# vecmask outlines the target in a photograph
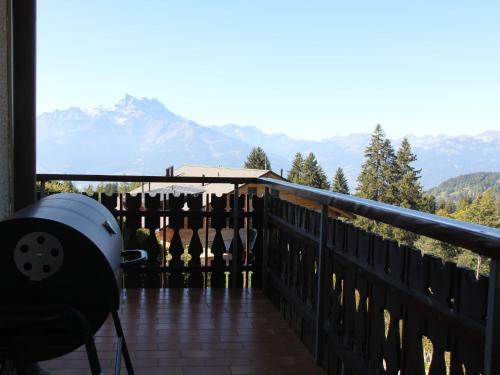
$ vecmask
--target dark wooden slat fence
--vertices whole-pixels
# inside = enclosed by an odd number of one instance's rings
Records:
[[[417,250],[402,246],[339,220],[328,219],[322,224],[322,215],[276,198],[271,198],[269,259],[267,291],[270,298],[282,312],[284,317],[312,352],[317,352],[317,362],[327,369],[329,374],[445,374],[447,370],[452,374],[481,374],[483,370],[486,311],[488,296],[488,278],[482,276],[477,281],[473,270],[461,268],[452,263],[444,263],[437,257],[422,254]],[[429,340],[432,345],[432,356],[429,364],[424,361],[423,340]],[[319,304],[314,302],[321,294],[325,295]],[[324,290],[318,289],[321,284]]]

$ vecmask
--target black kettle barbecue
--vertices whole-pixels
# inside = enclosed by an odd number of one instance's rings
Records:
[[[111,313],[118,337],[116,365],[119,372],[122,353],[129,375],[133,372],[118,314],[120,299],[120,289],[117,281],[121,267],[137,266],[147,261],[147,253],[141,250],[123,251],[123,241],[118,223],[109,211],[97,201],[81,194],[62,193],[48,196],[21,210],[0,224],[2,243],[0,247],[0,358],[23,362],[33,362],[52,359],[70,352],[84,344],[86,348],[92,373],[97,374],[101,372],[93,337]],[[123,256],[131,260],[121,262]]]

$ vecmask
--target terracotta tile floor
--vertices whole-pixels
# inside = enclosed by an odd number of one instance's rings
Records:
[[[314,364],[312,356],[289,328],[278,312],[259,290],[187,289],[131,289],[122,291],[122,301],[120,315],[136,374],[189,375],[223,375],[228,374],[237,375],[299,374],[304,375],[325,373]],[[57,359],[41,363],[42,368],[49,370],[52,374],[90,374],[85,350],[81,348],[76,351]],[[115,345],[116,339],[112,323],[109,319],[96,335],[95,339],[104,373],[111,373],[114,367]],[[122,374],[126,374],[126,370],[122,368]]]

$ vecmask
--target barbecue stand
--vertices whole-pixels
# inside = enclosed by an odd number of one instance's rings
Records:
[[[49,196],[17,212],[10,218],[0,223],[2,242],[0,249],[0,358],[11,360],[18,363],[49,360],[71,352],[81,345],[85,345],[92,374],[102,374],[93,336],[111,313],[118,341],[116,351],[115,374],[120,374],[122,354],[128,374],[134,373],[118,313],[120,298],[120,290],[117,280],[121,268],[137,267],[147,261],[147,253],[142,250],[123,251],[123,242],[119,226],[112,214],[103,206],[93,199],[79,194],[62,193]]]

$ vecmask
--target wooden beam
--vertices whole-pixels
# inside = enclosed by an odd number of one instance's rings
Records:
[[[25,0],[21,1],[11,1],[12,7],[12,50],[13,58],[12,75],[13,119],[13,142],[14,168],[13,172],[14,198],[14,210],[16,211],[34,202],[36,185],[36,0]]]

